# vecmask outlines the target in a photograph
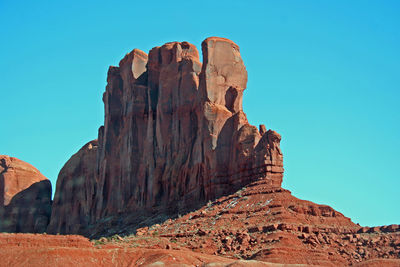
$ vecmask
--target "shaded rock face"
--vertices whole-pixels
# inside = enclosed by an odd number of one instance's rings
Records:
[[[23,232],[40,233],[45,231],[50,219],[51,207],[51,185],[50,181],[31,165],[16,158],[3,155],[0,155],[0,232]]]
[[[53,215],[71,205],[74,212],[64,216],[52,216],[50,232],[76,233],[82,224],[92,224],[105,217],[122,213],[148,212],[173,213],[197,207],[209,200],[233,192],[252,181],[264,177],[271,187],[280,187],[283,174],[282,154],[279,146],[281,138],[279,134],[262,126],[258,129],[248,123],[246,116],[242,109],[242,98],[247,82],[247,73],[237,45],[231,41],[223,38],[211,37],[202,42],[203,64],[199,61],[199,53],[195,46],[186,42],[173,42],[154,48],[147,54],[137,49],[126,55],[117,67],[109,67],[106,91],[103,96],[105,107],[105,123],[99,130],[97,156],[85,157],[85,153],[78,152],[62,169],[73,170],[60,172],[53,209]],[[84,179],[91,189],[76,189],[76,194],[69,194],[66,180]]]
[[[52,209],[51,220],[47,230],[50,233],[58,232],[63,234],[70,233],[76,233],[80,232],[88,226],[90,210],[93,202],[93,197],[96,189],[95,186],[96,168],[97,146],[97,140],[94,140],[84,145],[77,153],[73,155],[60,171],[57,181],[56,188],[57,193],[53,201],[53,205],[56,209]]]

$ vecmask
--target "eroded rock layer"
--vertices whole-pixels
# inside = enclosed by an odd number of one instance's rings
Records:
[[[53,215],[70,204],[73,212],[65,216],[52,216],[50,232],[79,233],[82,226],[97,223],[99,219],[122,213],[160,212],[173,214],[183,210],[197,207],[209,200],[233,192],[248,183],[262,177],[273,187],[280,187],[283,173],[282,154],[279,146],[281,138],[279,134],[262,126],[258,129],[248,123],[246,116],[242,109],[242,98],[247,82],[247,73],[237,45],[231,41],[223,38],[211,37],[202,42],[203,65],[200,61],[198,51],[194,45],[186,42],[173,42],[152,49],[148,55],[142,51],[135,49],[123,58],[118,67],[109,67],[106,91],[103,96],[105,107],[105,123],[99,130],[97,156],[84,157],[85,153],[75,155],[73,161],[67,163],[60,174],[56,192]],[[78,180],[88,181],[92,189],[78,189],[68,199],[68,182]]]
[[[28,232],[35,233],[45,232],[50,219],[51,207],[51,186],[50,181],[31,165],[16,158],[3,155],[0,155],[0,232],[20,232],[24,233]]]

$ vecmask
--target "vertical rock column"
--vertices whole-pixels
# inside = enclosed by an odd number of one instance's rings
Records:
[[[173,42],[154,49],[150,54],[150,61],[154,63],[155,70],[149,68],[149,76],[158,83],[149,83],[149,91],[157,90],[157,97],[155,123],[154,149],[152,157],[154,158],[154,169],[150,169],[148,178],[149,182],[148,194],[150,206],[161,206],[178,201],[187,193],[195,189],[199,182],[195,176],[202,172],[200,138],[201,103],[198,90],[199,82],[199,74],[201,70],[201,64],[199,60],[199,54],[195,46],[186,42]]]
[[[103,96],[105,107],[105,119],[104,126],[99,129],[98,188],[96,195],[96,204],[94,208],[92,219],[98,218],[104,215],[123,211],[131,198],[135,199],[134,204],[140,206],[143,201],[143,196],[139,190],[144,186],[137,178],[145,176],[145,171],[141,165],[152,139],[147,137],[151,123],[151,116],[150,101],[147,86],[147,54],[140,50],[134,49],[121,60],[118,67],[109,67],[106,91]]]

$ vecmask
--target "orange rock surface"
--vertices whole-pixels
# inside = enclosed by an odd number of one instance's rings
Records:
[[[4,155],[0,155],[0,232],[45,232],[49,221],[51,209],[51,185],[49,180],[44,176],[33,166],[23,161],[16,158]]]

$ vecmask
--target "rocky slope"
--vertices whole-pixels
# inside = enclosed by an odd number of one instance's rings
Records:
[[[199,59],[199,54],[195,46],[186,42],[174,42],[153,48],[148,54],[135,49],[121,60],[119,67],[109,67],[106,91],[103,96],[105,107],[105,123],[99,130],[98,143],[95,150],[88,150],[85,145],[64,167],[58,178],[52,217],[48,233],[92,233],[101,229],[92,226],[115,215],[134,224],[139,223],[120,214],[132,214],[136,218],[145,218],[156,214],[170,216],[189,209],[198,208],[207,201],[234,192],[255,179],[263,177],[271,187],[279,187],[282,181],[283,170],[282,155],[279,144],[281,138],[279,134],[262,126],[258,129],[249,124],[242,109],[242,97],[247,81],[247,73],[237,45],[228,39],[213,37],[205,40],[202,45],[203,55],[203,65]]]
[[[51,206],[51,186],[50,181],[31,165],[16,158],[3,155],[0,155],[0,232],[30,232],[32,233],[45,232],[50,218]]]
[[[400,266],[400,225],[394,225],[370,228],[357,226],[348,218],[326,205],[320,205],[295,198],[289,191],[281,188],[271,189],[266,179],[261,179],[250,184],[233,194],[219,198],[196,211],[188,213],[173,220],[168,220],[163,223],[138,229],[137,236],[152,238],[158,237],[165,238],[174,245],[189,248],[193,251],[232,258],[289,264],[302,264],[324,266],[342,266],[368,262],[369,267],[373,262],[381,264],[385,262],[377,259],[390,259],[390,266]]]
[[[194,252],[183,248],[177,247],[166,249],[145,239],[122,239],[117,242],[113,241],[91,243],[89,240],[81,236],[68,235],[66,236],[42,235],[24,234],[0,234],[0,266],[40,266],[44,267],[49,266],[94,266],[92,267],[102,266],[188,266],[221,267],[228,266],[257,266],[262,267],[267,266],[278,267],[283,265],[278,264],[274,264],[251,260],[252,261],[245,261]]]
[[[90,242],[85,238],[81,236],[68,235],[64,236],[59,235],[19,234],[0,234],[0,266],[108,266],[172,266],[235,267],[247,266],[258,267],[270,266],[277,267],[322,266],[319,264],[290,264],[282,262],[292,262],[299,258],[298,262],[305,261],[309,257],[313,258],[320,257],[318,253],[300,254],[302,255],[282,253],[279,263],[274,263],[279,259],[245,260],[227,255],[220,256],[197,252],[182,246],[182,236],[176,240],[158,235],[146,236],[133,236],[125,237],[115,236]],[[359,263],[351,264],[355,266],[383,266],[388,267],[400,265],[399,260],[388,258],[368,259]],[[343,266],[336,261],[329,262],[328,266]],[[242,238],[242,243],[246,243],[246,238]],[[310,263],[314,261],[310,260],[306,261]],[[330,256],[334,258],[338,256]]]

